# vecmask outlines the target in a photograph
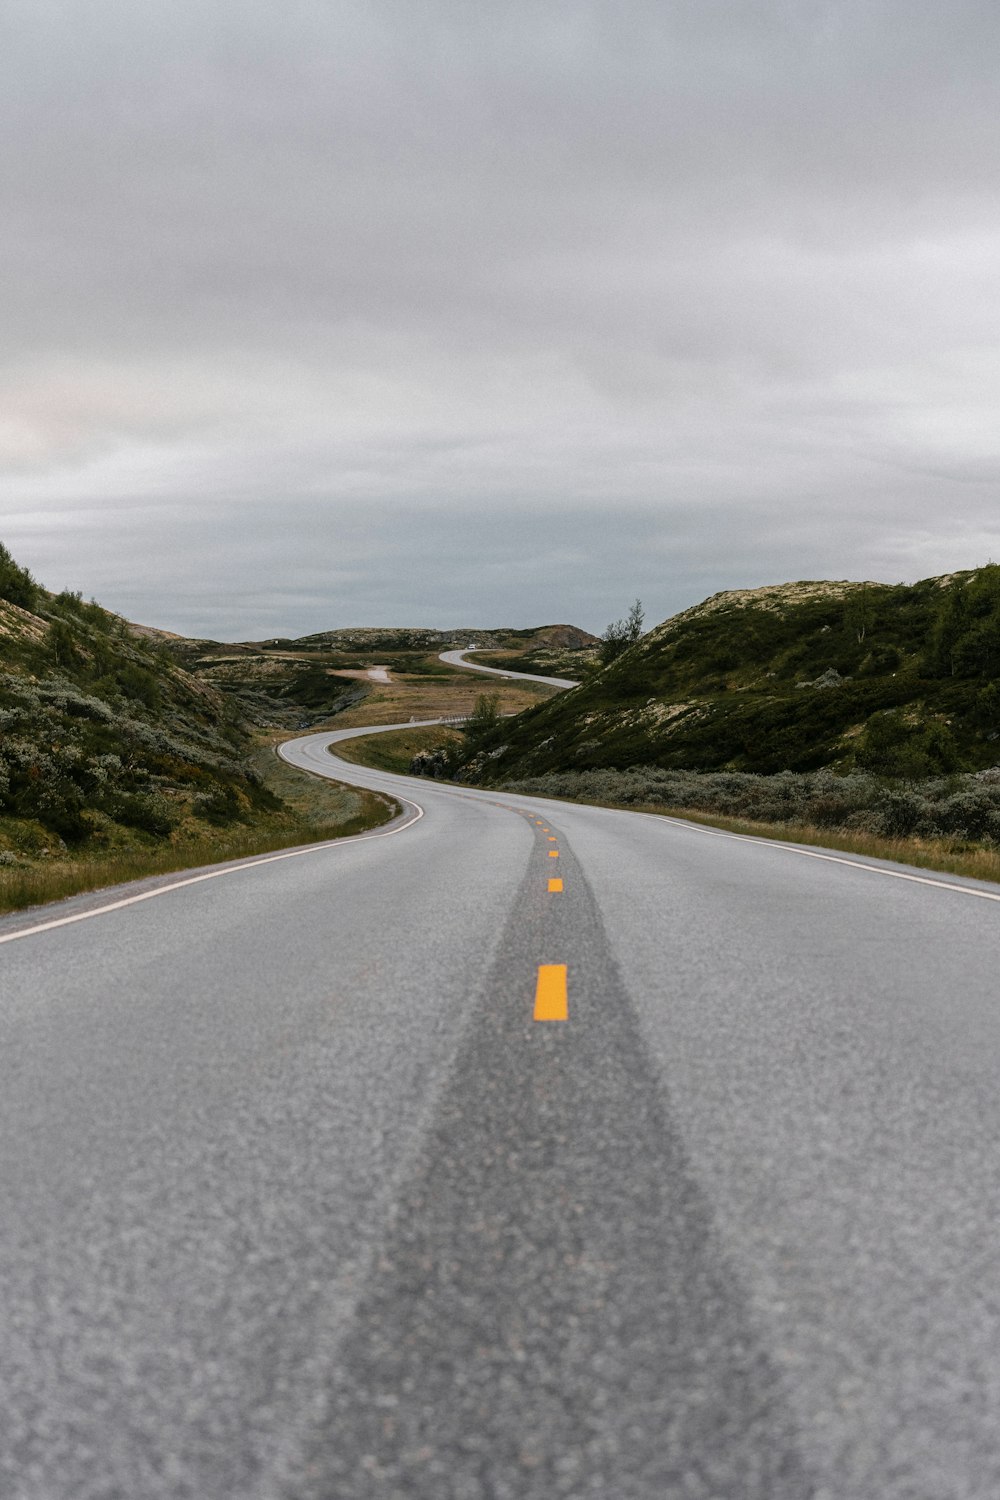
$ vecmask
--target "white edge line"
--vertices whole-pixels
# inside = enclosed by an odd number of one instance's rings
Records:
[[[221,868],[185,878],[93,909],[41,923],[10,933],[0,935],[0,945],[86,920],[134,905],[177,890],[181,888],[275,862],[342,847],[358,842],[393,836],[406,830],[424,816],[424,809],[417,803],[400,798],[416,810],[414,816],[396,827],[382,832],[356,835],[309,845],[305,847],[227,865]]]
[[[978,888],[895,870],[861,861],[852,860],[836,854],[807,849],[790,842],[778,839],[772,840],[710,828],[694,822],[665,815],[644,813],[639,815],[710,836],[747,843],[823,861],[836,863],[886,877],[935,887],[994,902],[1000,901],[1000,892],[985,891]]]
[[[646,813],[624,808],[601,808],[596,810],[614,814],[621,812],[652,820],[659,824],[668,824],[708,836],[746,843],[822,861],[835,863],[877,875],[945,890],[993,902],[1000,902],[1000,892],[985,891],[976,887],[914,874],[847,858],[841,855],[807,849],[786,840],[760,838],[750,835],[734,833],[664,814]],[[471,788],[464,793],[468,800],[494,801],[488,794]],[[441,785],[433,789],[444,795],[464,795],[458,788]],[[551,801],[541,795],[514,794],[534,803]],[[328,753],[332,752],[332,745],[327,746]],[[588,805],[576,803],[576,807]],[[331,758],[337,760],[335,752]]]
[[[424,816],[424,808],[410,799],[399,797],[415,810],[415,816],[395,828],[376,833],[351,836],[228,865],[92,909],[39,924],[0,936],[0,945],[82,921],[143,902],[188,886],[271,863],[377,838],[389,837],[406,830]],[[885,877],[924,885],[994,902],[1000,902],[1000,894],[968,886],[894,870],[833,854],[803,848],[787,841],[766,839],[714,829],[695,822],[659,814],[639,813],[644,817],[713,837],[760,846],[826,862],[835,863]],[[493,802],[488,796],[481,800]]]

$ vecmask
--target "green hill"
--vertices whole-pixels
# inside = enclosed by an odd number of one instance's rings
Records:
[[[0,807],[3,813],[0,840],[8,847],[47,846],[52,838],[70,844],[113,838],[123,828],[166,837],[184,821],[216,828],[255,810],[273,810],[275,799],[247,764],[248,741],[242,726],[220,694],[178,667],[160,647],[132,633],[126,621],[71,593],[54,595],[37,586],[0,548]]]
[[[719,594],[657,626],[614,662],[569,691],[497,728],[486,742],[477,744],[461,773],[469,779],[495,781],[605,768],[651,767],[705,771],[730,770],[768,774],[783,771],[862,770],[884,776],[926,777],[989,766],[1000,759],[1000,566],[926,579],[912,586],[845,582],[802,582]]]
[[[0,908],[147,873],[342,833],[387,816],[386,800],[284,773],[225,694],[179,666],[156,631],[143,630],[74,593],[53,594],[43,588],[0,545]]]

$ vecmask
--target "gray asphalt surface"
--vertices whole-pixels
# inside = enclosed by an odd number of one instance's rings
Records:
[[[440,659],[450,665],[486,674],[499,676],[503,678],[525,680],[568,689],[578,685],[576,680],[564,679],[518,672],[512,672],[467,660],[469,652],[483,648],[467,648],[463,650],[453,650],[440,653]]]
[[[334,760],[323,734],[284,747],[292,762],[406,798],[404,818],[388,833],[243,867],[107,912],[109,901],[170,884],[162,880],[0,920],[0,1278],[6,1311],[0,1356],[0,1494],[13,1500],[410,1500],[696,1497],[700,1500],[994,1500],[1000,1493],[1000,1109],[999,890],[972,882],[729,836],[674,821],[414,782]],[[567,965],[568,1021],[532,1020],[540,964]],[[85,920],[2,941],[37,924],[87,912]]]

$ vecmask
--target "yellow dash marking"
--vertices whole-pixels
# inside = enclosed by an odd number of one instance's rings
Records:
[[[550,858],[558,858],[560,853],[556,850],[551,850],[547,852]]]
[[[567,965],[539,965],[537,978],[534,1014],[534,1021],[565,1021],[568,1016],[567,987]]]
[[[550,878],[548,881],[548,892],[563,892],[563,881],[559,878]]]
[[[548,842],[557,842],[557,836],[549,835]]]

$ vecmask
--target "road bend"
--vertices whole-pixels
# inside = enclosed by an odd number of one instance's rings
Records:
[[[4,1291],[0,1493],[14,1500],[585,1500],[994,1500],[1000,1492],[1000,1101],[1000,887],[641,815],[402,778],[347,763],[330,752],[347,732],[305,735],[281,748],[302,769],[392,793],[403,809],[392,826],[358,838],[96,894],[1,920],[0,1277]]]
[[[469,653],[484,648],[470,647],[465,649],[451,650],[440,653],[440,659],[449,665],[501,678],[534,682],[569,690],[579,684],[576,680],[511,671],[467,660]]]

